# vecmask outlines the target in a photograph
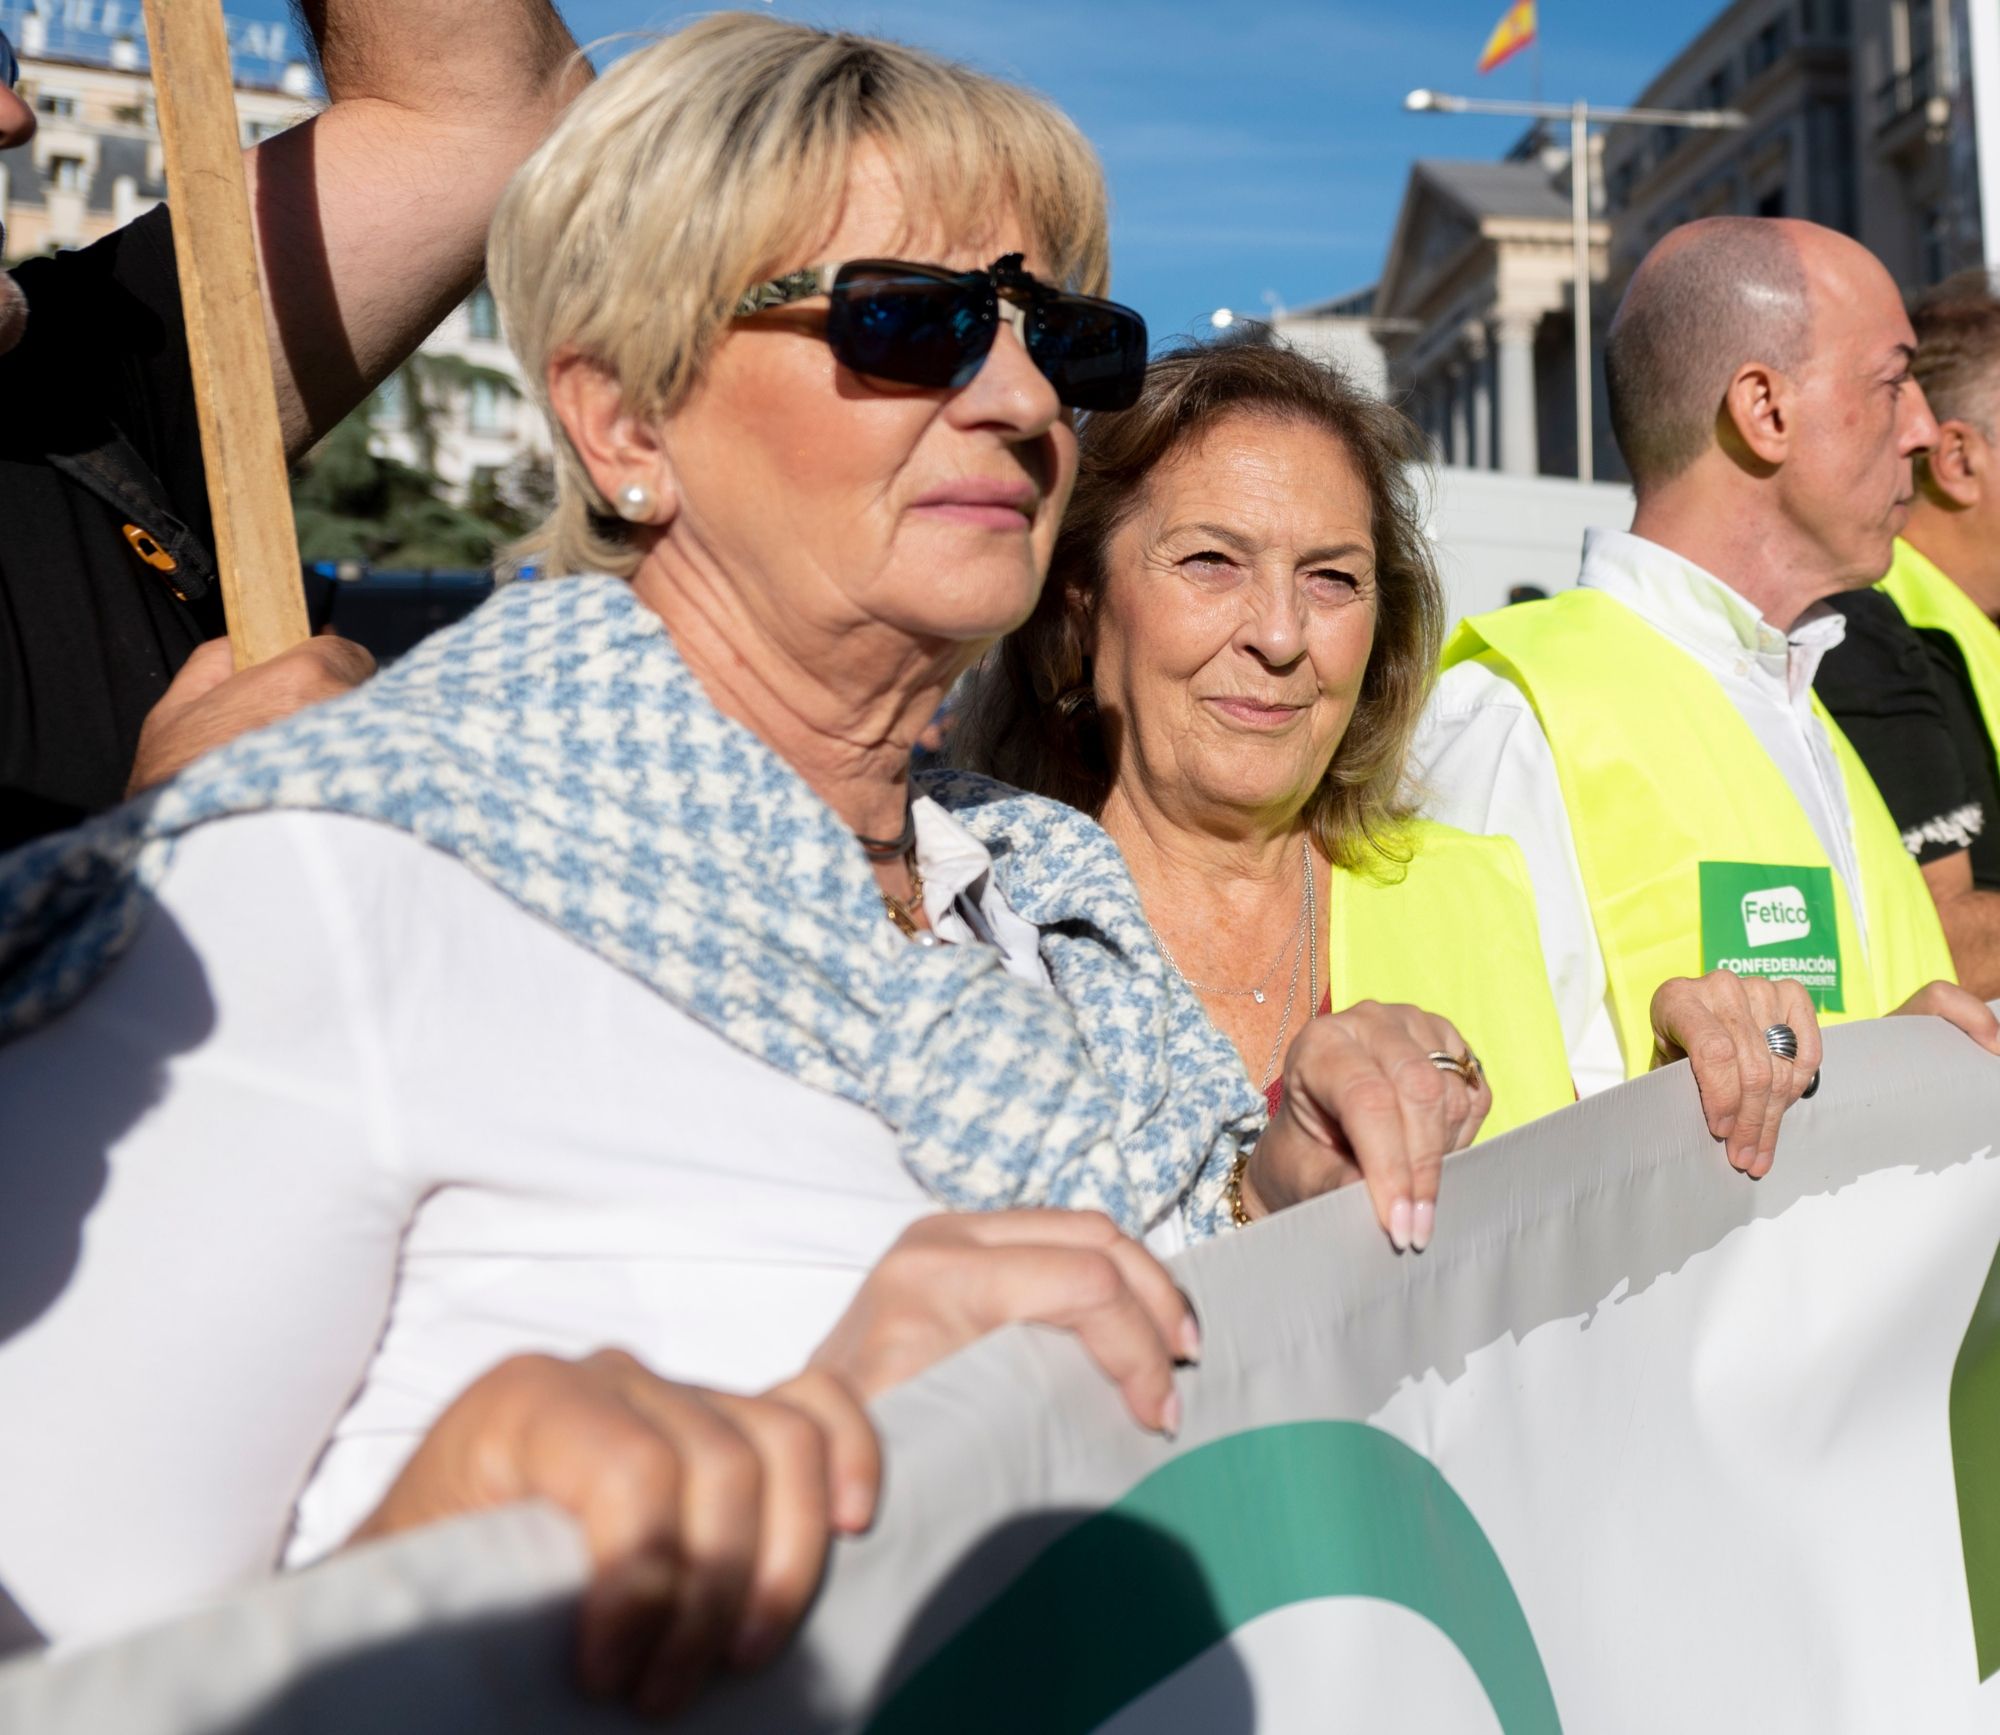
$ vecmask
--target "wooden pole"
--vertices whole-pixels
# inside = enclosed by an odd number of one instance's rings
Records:
[[[234,95],[233,72],[219,0],[145,0],[147,32],[223,598],[237,669],[266,661],[310,636]]]

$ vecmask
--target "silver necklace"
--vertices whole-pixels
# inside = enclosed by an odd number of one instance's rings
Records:
[[[1228,998],[1249,997],[1258,1005],[1266,1004],[1268,983],[1285,954],[1288,945],[1282,940],[1263,976],[1256,984],[1248,987],[1235,987],[1203,983],[1191,978],[1179,964],[1164,938],[1147,918],[1149,930],[1165,958],[1191,989],[1199,994]],[[1309,845],[1302,840],[1306,871],[1306,896],[1310,900],[1312,875]],[[1297,952],[1296,939],[1304,932],[1307,922],[1307,908],[1302,904],[1300,923],[1294,935],[1292,949],[1296,965]]]
[[[1292,949],[1292,963],[1281,1021],[1268,1056],[1260,1091],[1268,1092],[1276,1073],[1285,1038],[1290,1031],[1302,960],[1307,966],[1310,1004],[1315,1015],[1318,1007],[1317,947],[1308,942],[1317,928],[1315,879],[1309,841],[1302,838],[1304,878],[1300,913]],[[1256,990],[1206,988],[1186,975],[1155,928],[1152,934],[1167,961],[1194,992],[1241,996],[1248,991],[1259,1005],[1266,1002],[1261,983]]]

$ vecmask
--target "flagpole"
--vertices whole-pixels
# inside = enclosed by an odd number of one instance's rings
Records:
[[[1537,1],[1535,31],[1533,38],[1532,100],[1539,105],[1543,100],[1543,76],[1541,5]]]

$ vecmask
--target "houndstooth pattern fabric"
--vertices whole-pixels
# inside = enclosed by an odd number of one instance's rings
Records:
[[[143,800],[0,860],[0,1041],[49,1020],[78,999],[133,940],[179,836],[210,820],[274,810],[320,810],[391,824],[447,854],[731,1042],[801,1081],[872,1109],[894,1129],[910,1172],[945,1206],[981,1210],[1037,1205],[1101,1209],[1135,1232],[1178,1207],[1195,1235],[1220,1226],[1229,1164],[1261,1125],[1262,1109],[1232,1050],[1152,943],[1128,872],[1107,834],[1074,810],[976,778],[943,773],[926,786],[993,853],[995,882],[1011,907],[1038,927],[1055,995],[1010,977],[988,947],[914,947],[884,919],[876,883],[851,835],[788,765],[709,703],[658,620],[618,579],[578,578],[511,587],[356,692],[234,743]]]

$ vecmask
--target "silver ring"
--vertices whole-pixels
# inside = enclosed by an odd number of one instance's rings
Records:
[[[1788,1061],[1796,1061],[1799,1052],[1796,1032],[1790,1026],[1780,1023],[1769,1027],[1762,1033],[1768,1048],[1773,1055]]]
[[[1458,1075],[1474,1091],[1479,1087],[1483,1074],[1483,1067],[1469,1049],[1457,1057],[1438,1050],[1429,1053],[1426,1058],[1438,1070]]]

